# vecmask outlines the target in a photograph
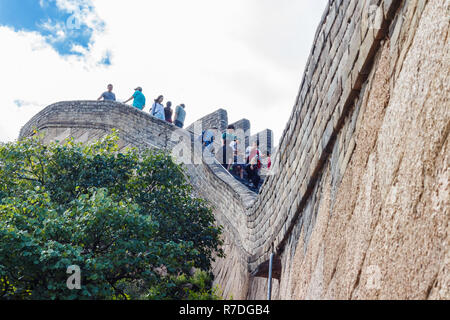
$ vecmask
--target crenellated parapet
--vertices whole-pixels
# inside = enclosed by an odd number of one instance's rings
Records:
[[[195,126],[204,130],[209,129],[215,127],[221,132],[225,131],[228,125],[228,115],[226,110],[222,109],[219,109],[197,120],[192,124],[185,129],[191,132],[194,132]]]

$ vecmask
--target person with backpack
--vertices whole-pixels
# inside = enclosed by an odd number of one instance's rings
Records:
[[[207,148],[212,146],[214,142],[215,136],[217,129],[217,127],[212,127],[212,128],[204,130],[202,133],[202,144],[203,148]]]
[[[165,121],[165,115],[164,106],[162,105],[164,98],[161,94],[157,99],[154,100],[154,103],[151,110],[151,115],[161,120]]]
[[[259,171],[261,168],[261,158],[259,148],[259,141],[257,141],[259,140],[253,141],[252,146],[249,146],[246,151],[247,156],[246,161],[246,170],[248,175],[248,179],[252,182],[255,188],[259,187],[260,180]]]

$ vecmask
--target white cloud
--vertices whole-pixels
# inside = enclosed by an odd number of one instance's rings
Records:
[[[101,23],[96,10],[91,10],[91,5],[92,1],[88,0],[56,0],[56,4],[58,8],[62,10],[73,14],[74,20],[67,21],[67,24],[75,23],[75,27],[80,23],[95,31],[100,32],[103,28],[103,24]]]
[[[231,0],[227,1],[209,0],[122,1],[94,0],[96,14],[81,9],[80,17],[96,30],[88,50],[74,45],[74,50],[85,55],[60,57],[38,33],[16,32],[8,28],[0,27],[0,42],[5,44],[0,52],[0,87],[2,91],[0,98],[0,142],[17,138],[20,129],[34,114],[47,105],[61,100],[96,99],[108,83],[114,83],[117,97],[122,100],[129,97],[137,85],[142,86],[149,101],[162,94],[175,104],[182,103],[187,104],[188,124],[219,107],[227,109],[231,123],[245,117],[251,121],[253,132],[268,128],[274,129],[277,140],[283,131],[291,111],[316,29],[327,1],[253,0]],[[77,0],[57,0],[58,5],[68,10],[74,6],[86,2]],[[110,51],[112,55],[112,66],[108,67],[97,64]],[[17,100],[34,102],[19,108],[14,104]],[[104,31],[100,32],[103,28],[98,19],[104,21]]]
[[[49,20],[46,21],[40,24],[40,27],[50,32],[54,35],[52,36],[48,36],[48,39],[52,42],[58,42],[63,41],[66,39],[66,35],[65,28],[64,24],[60,22],[59,23],[55,23]]]

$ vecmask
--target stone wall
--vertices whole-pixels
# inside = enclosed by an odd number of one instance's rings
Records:
[[[242,119],[238,121],[230,124],[234,126],[236,131],[238,131],[238,137],[239,141],[244,141],[246,142],[242,145],[244,146],[244,151],[249,145],[250,141],[251,125],[249,120],[245,119]]]
[[[214,264],[214,274],[226,297],[258,299],[265,299],[269,255],[275,252],[275,279],[273,297],[280,299],[395,299],[450,298],[448,217],[449,213],[449,148],[448,135],[450,130],[449,87],[450,62],[448,33],[449,29],[450,5],[447,0],[330,0],[318,28],[296,102],[273,160],[273,167],[258,197],[243,187],[215,162],[208,164],[196,154],[188,153],[196,139],[186,130],[176,131],[173,126],[130,107],[119,104],[98,102],[67,102],[48,106],[22,129],[21,137],[33,135],[33,127],[43,130],[51,140],[73,136],[82,142],[98,138],[113,128],[120,129],[122,146],[156,147],[173,150],[180,159],[193,159],[195,164],[187,165],[188,175],[197,192],[212,203],[217,221],[224,226],[226,259]],[[201,119],[204,128],[215,125],[224,130],[228,122],[225,109]]]
[[[362,83],[371,68],[374,56],[380,45],[380,41],[386,33],[389,22],[401,1],[330,1],[318,29],[293,111],[281,138],[274,168],[276,173],[267,179],[249,221],[252,239],[260,239],[254,250],[254,256],[251,262],[251,269],[255,269],[267,260],[273,249],[282,252],[290,234],[304,208],[324,164],[330,153],[337,134],[341,130],[345,118],[360,92]]]
[[[155,118],[137,109],[120,103],[108,102],[80,101],[69,101],[54,104],[47,107],[30,120],[21,130],[20,139],[34,135],[36,130],[44,134],[44,141],[48,142],[57,140],[62,141],[72,136],[76,141],[85,143],[99,139],[115,129],[119,131],[121,149],[132,147],[165,149],[171,151],[177,160],[184,163],[186,168],[189,179],[198,194],[209,201],[214,207],[214,212],[217,222],[224,227],[224,250],[227,254],[227,259],[218,259],[213,267],[217,282],[225,297],[239,299],[246,297],[248,277],[247,268],[248,244],[245,237],[247,233],[246,226],[246,212],[257,196],[236,180],[213,158],[209,158],[207,164],[202,157],[200,145],[192,145],[194,140],[192,134],[185,130],[179,129],[173,125]]]
[[[268,178],[249,218],[250,238],[255,241],[254,255],[250,260],[250,268],[257,276],[266,277],[265,263],[273,250],[280,262],[279,281],[275,281],[274,297],[280,299],[402,299],[450,298],[448,218],[449,214],[449,154],[448,141],[450,111],[448,107],[450,58],[448,33],[450,8],[447,0],[430,1],[331,1],[319,28],[297,102],[282,138],[274,175]],[[253,299],[266,297],[266,279],[256,277],[251,280],[248,297]]]
[[[226,110],[222,109],[219,109],[199,119],[188,127],[185,129],[193,133],[196,125],[200,128],[200,132],[195,134],[201,134],[202,130],[210,129],[210,128],[214,127],[218,128],[220,132],[224,132],[228,125],[228,115]]]

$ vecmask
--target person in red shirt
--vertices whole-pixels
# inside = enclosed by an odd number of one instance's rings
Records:
[[[246,161],[246,170],[248,175],[248,179],[252,182],[255,188],[258,188],[259,186],[260,181],[259,170],[261,167],[261,159],[259,147],[259,141],[254,141],[252,145],[252,146],[247,149],[247,153],[248,155]]]
[[[270,169],[271,167],[271,163],[272,165],[271,160],[271,155],[269,151],[267,153],[267,169]]]

